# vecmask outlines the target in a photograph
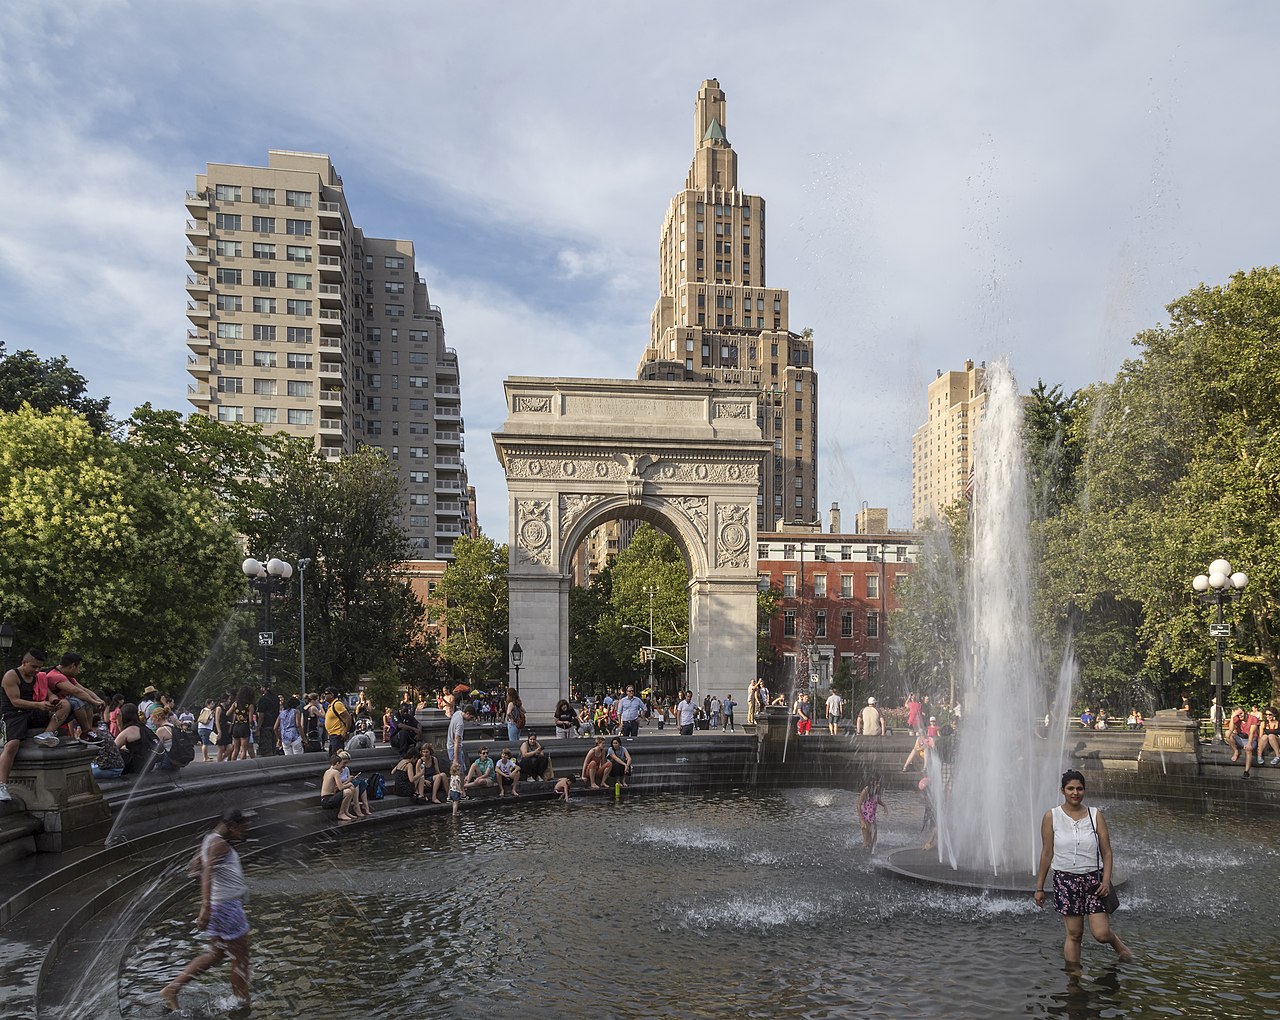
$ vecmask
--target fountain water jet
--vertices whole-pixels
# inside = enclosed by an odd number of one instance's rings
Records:
[[[1056,798],[1074,667],[1070,649],[1053,682],[1045,683],[1043,655],[1035,636],[1031,616],[1032,558],[1029,537],[1029,508],[1023,440],[1023,403],[1007,361],[1000,360],[987,369],[984,415],[975,426],[974,488],[970,519],[969,571],[963,599],[963,718],[956,743],[951,783],[944,793],[941,773],[936,771],[930,788],[936,791],[939,832],[937,862],[927,869],[938,881],[949,881],[948,872],[969,876],[962,883],[1018,888],[1037,868],[1039,819]],[[920,862],[921,854],[909,851],[890,859],[893,870]],[[1042,725],[1047,713],[1052,725]]]

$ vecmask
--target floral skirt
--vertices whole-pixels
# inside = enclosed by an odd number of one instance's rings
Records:
[[[241,938],[249,932],[249,924],[241,900],[235,899],[211,905],[208,924],[205,933],[207,937],[227,942]]]
[[[1095,892],[1102,879],[1101,869],[1081,874],[1055,871],[1053,883],[1054,907],[1058,913],[1069,916],[1078,916],[1106,912],[1101,899]]]

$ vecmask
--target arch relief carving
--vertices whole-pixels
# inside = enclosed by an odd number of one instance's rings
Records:
[[[680,481],[718,483],[741,483],[758,484],[760,467],[755,463],[723,462],[696,460],[655,459],[650,455],[625,453],[608,460],[578,457],[557,458],[553,455],[539,456],[511,456],[506,459],[507,477],[519,479],[576,479],[591,478],[608,481]]]
[[[550,503],[546,500],[517,500],[517,533],[519,556],[519,562],[544,565],[550,565],[551,550]]]
[[[750,535],[748,506],[737,504],[719,504],[716,509],[717,546],[716,551],[716,566],[722,568],[743,568],[749,565],[749,541]]]
[[[667,500],[670,505],[681,512],[694,526],[701,540],[705,545],[708,537],[708,501],[706,497],[695,497],[689,496],[672,498]]]

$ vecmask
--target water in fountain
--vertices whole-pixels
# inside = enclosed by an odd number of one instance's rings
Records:
[[[1023,451],[1023,403],[1007,362],[1001,360],[988,367],[985,414],[979,424],[971,523],[970,565],[964,618],[968,631],[963,646],[964,716],[956,752],[951,795],[940,820],[940,862],[996,875],[1016,870],[1034,871],[1037,863],[1039,819],[1055,801],[1073,668],[1070,653],[1052,681],[1047,678],[1031,618],[1031,561],[1026,473]],[[1047,712],[1054,721],[1047,734],[1042,723]]]

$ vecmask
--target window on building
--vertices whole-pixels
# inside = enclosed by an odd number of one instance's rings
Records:
[[[815,615],[815,636],[819,638],[825,638],[827,635],[827,615],[825,611],[818,611]]]
[[[840,551],[840,556],[841,560],[848,561],[852,559],[852,550],[850,545],[842,545]]]
[[[252,247],[253,257],[260,260],[274,260],[276,256],[276,249],[274,244],[262,242],[255,242]]]
[[[880,614],[875,611],[868,611],[866,619],[866,636],[869,638],[879,638],[879,626]]]
[[[275,287],[276,275],[274,271],[254,270],[252,275],[254,287]]]
[[[253,340],[263,342],[274,342],[276,339],[276,327],[273,325],[267,325],[255,324],[253,328]]]
[[[215,220],[217,229],[222,230],[240,230],[242,217],[238,214],[231,214],[217,213]]]
[[[252,308],[255,313],[260,314],[275,314],[276,310],[276,299],[269,297],[258,297],[256,296],[252,298]]]
[[[813,579],[814,598],[827,598],[827,574],[814,574]]]
[[[846,599],[853,597],[853,575],[849,574],[842,574],[840,577],[840,597]]]
[[[275,197],[274,189],[253,187],[252,190],[252,201],[260,205],[273,205]]]
[[[287,341],[291,343],[312,343],[312,327],[287,327]]]
[[[220,405],[217,409],[217,420],[227,422],[240,422],[244,420],[244,408],[241,406],[234,406]]]
[[[288,289],[308,291],[312,289],[312,278],[310,274],[288,273],[286,276],[286,285]]]
[[[287,420],[289,425],[312,425],[314,412],[309,409],[289,409],[287,412]]]
[[[305,191],[286,190],[285,195],[285,205],[298,208],[309,208],[312,203],[312,193]]]
[[[783,593],[784,597],[795,598],[797,590],[796,585],[797,575],[793,573],[788,573],[783,575]]]
[[[879,576],[875,574],[868,574],[866,577],[866,597],[869,599],[879,599]]]
[[[404,317],[404,306],[397,304],[389,304],[385,306],[385,313],[387,317]]]
[[[272,351],[256,350],[253,354],[253,363],[255,367],[260,367],[273,368],[277,367],[277,359],[276,352]]]
[[[242,298],[238,295],[225,295],[219,294],[216,298],[216,307],[219,312],[237,312],[242,311]]]
[[[253,216],[251,219],[253,231],[259,233],[274,233],[275,229],[275,217]]]
[[[286,357],[286,366],[291,369],[303,369],[310,370],[313,365],[312,355],[308,354],[288,353]]]
[[[287,394],[289,397],[302,398],[310,398],[313,394],[313,383],[309,381],[299,380],[289,380],[287,383]]]
[[[287,314],[299,316],[310,316],[312,313],[313,304],[311,300],[297,299],[286,299],[286,308]]]
[[[217,381],[217,391],[225,393],[242,393],[244,389],[242,377],[220,376]]]
[[[238,269],[218,268],[216,278],[218,283],[224,285],[240,285],[242,281],[242,271]]]
[[[241,257],[242,253],[242,243],[238,241],[219,240],[215,242],[215,252],[220,257]]]
[[[216,328],[216,336],[220,339],[243,339],[243,324],[239,323],[219,322]]]
[[[405,269],[405,260],[403,256],[384,256],[384,267],[387,269]]]
[[[840,623],[840,636],[843,638],[853,638],[853,612],[846,610],[841,612]]]
[[[306,246],[288,245],[286,248],[286,257],[288,261],[295,262],[310,263],[312,260],[312,249]]]
[[[217,363],[221,365],[243,365],[243,352],[235,349],[218,349],[216,359]]]
[[[384,289],[386,293],[401,295],[405,293],[405,284],[401,281],[384,281]]]
[[[277,409],[273,407],[254,407],[253,420],[255,423],[268,424],[274,424],[277,420]]]
[[[312,232],[312,223],[308,220],[286,219],[286,233],[295,236],[311,236]]]
[[[228,185],[215,185],[215,197],[218,202],[237,202],[241,201],[242,190],[240,186]]]
[[[796,637],[796,612],[793,610],[784,610],[783,619],[783,634],[787,637]]]

